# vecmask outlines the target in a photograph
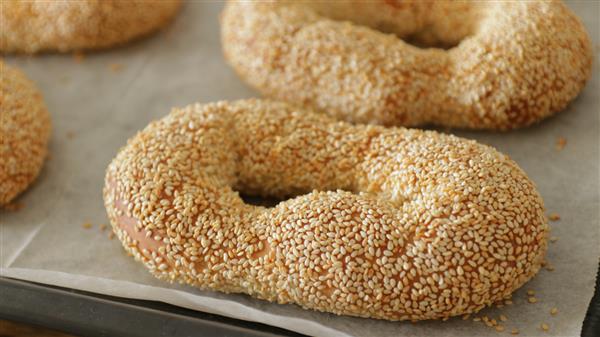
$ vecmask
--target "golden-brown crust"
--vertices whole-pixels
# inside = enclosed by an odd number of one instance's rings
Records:
[[[164,0],[158,1],[130,0],[126,1],[112,0],[45,1],[40,0],[30,1],[1,1],[0,6],[0,51],[10,53],[34,53],[44,51],[56,51],[63,52],[80,50],[108,48],[144,36],[160,29],[171,21],[180,7],[180,0]]]
[[[512,160],[491,148],[475,142],[435,132],[376,126],[356,126],[286,104],[259,99],[190,106],[172,111],[168,116],[151,124],[127,142],[107,169],[104,193],[105,206],[113,228],[126,250],[144,263],[156,277],[213,290],[244,293],[273,302],[297,304],[305,308],[347,315],[394,320],[439,318],[473,312],[507,297],[538,272],[546,251],[547,226],[542,201],[532,182]],[[271,208],[245,204],[236,192],[290,198]]]
[[[476,129],[509,129],[527,126],[562,110],[580,92],[591,73],[592,53],[590,40],[578,18],[562,3],[555,1],[439,1],[403,2],[389,1],[343,2],[296,2],[279,0],[270,2],[251,2],[229,1],[221,17],[223,49],[226,59],[243,79],[266,96],[303,105],[351,122],[412,126],[427,124]],[[399,39],[406,38],[426,44],[449,45],[459,44],[450,50],[417,48]],[[397,34],[384,34],[380,30]]]
[[[49,138],[51,126],[50,117],[45,105],[41,94],[32,82],[28,79],[18,70],[7,65],[0,60],[0,196],[0,206],[8,203],[21,192],[36,178],[40,171],[47,153],[47,145]]]

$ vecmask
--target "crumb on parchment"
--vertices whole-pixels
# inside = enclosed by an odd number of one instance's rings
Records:
[[[114,73],[117,73],[121,71],[124,67],[123,64],[117,63],[112,63],[109,65],[109,69]]]
[[[556,150],[561,151],[566,146],[567,142],[567,140],[563,137],[559,137],[556,142]]]
[[[76,63],[81,64],[85,59],[85,54],[82,52],[80,51],[78,51],[73,53],[73,59]]]

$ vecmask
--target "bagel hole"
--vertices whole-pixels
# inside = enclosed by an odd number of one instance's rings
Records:
[[[252,195],[241,193],[239,193],[240,196],[244,203],[255,206],[260,206],[269,208],[274,207],[281,202],[286,200],[287,199],[283,199],[271,197],[264,197]]]
[[[416,33],[403,37],[399,37],[406,43],[421,49],[428,49],[432,48],[445,50],[449,50],[459,45],[465,37],[462,38],[462,39],[449,42],[445,41],[437,40],[434,38],[430,38],[420,33]]]
[[[446,8],[435,10],[435,3],[429,3],[407,2],[403,0],[384,0],[383,3],[374,1],[366,1],[355,4],[349,10],[347,1],[329,1],[302,3],[320,15],[334,21],[350,22],[356,25],[370,28],[385,34],[394,35],[404,42],[420,49],[436,49],[449,50],[459,45],[462,41],[473,33],[477,20],[477,6],[459,2],[442,5]],[[372,18],[374,13],[378,13],[382,16],[378,19]]]
[[[270,208],[275,207],[282,202],[283,202],[302,196],[315,192],[337,192],[341,191],[343,192],[356,193],[347,189],[333,188],[331,189],[315,190],[304,192],[293,193],[286,197],[282,197],[262,196],[252,194],[244,193],[238,190],[238,194],[245,204],[264,207]]]
[[[398,32],[396,27],[390,24],[380,23],[375,26],[369,26],[369,28],[373,29],[385,34],[393,35],[404,42],[420,49],[436,49],[449,50],[459,45],[463,40],[469,36],[469,34],[465,34],[461,36],[446,40],[439,37],[434,33],[432,28],[426,27],[416,32],[408,34],[401,34]]]

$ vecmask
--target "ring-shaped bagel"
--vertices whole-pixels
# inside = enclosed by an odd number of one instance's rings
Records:
[[[170,22],[177,12],[180,6],[180,0],[145,1],[141,0],[89,0],[63,1],[32,0],[28,1],[0,1],[0,51],[10,53],[32,53],[44,51],[54,51],[65,52],[70,51],[106,48],[121,44],[146,35],[158,30]]]
[[[546,251],[547,228],[542,201],[531,181],[510,158],[485,145],[436,132],[374,126],[356,126],[319,114],[273,101],[247,100],[190,106],[172,111],[167,117],[153,123],[127,142],[107,169],[104,194],[105,206],[114,229],[124,246],[157,277],[219,291],[246,293],[259,298],[339,314],[395,320],[440,318],[472,312],[510,295],[538,271]],[[237,193],[284,197],[299,195],[268,208],[246,204]]]
[[[38,176],[47,153],[47,146],[50,134],[51,126],[50,116],[47,110],[42,96],[32,81],[26,78],[24,74],[0,61],[0,206],[7,204],[26,188]]]
[[[353,122],[411,126],[427,124],[474,129],[510,129],[529,125],[562,110],[581,90],[591,73],[592,53],[590,40],[578,18],[562,3],[554,1],[281,1],[253,2],[230,1],[224,10],[221,21],[224,53],[229,63],[246,82],[266,96],[299,104],[331,114],[337,118]],[[434,48],[422,49],[406,43],[403,38],[429,44],[457,46],[448,50]]]

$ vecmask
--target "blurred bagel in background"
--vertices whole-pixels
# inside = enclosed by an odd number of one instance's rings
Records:
[[[32,81],[26,78],[22,72],[15,68],[11,67],[0,61],[0,206],[8,204],[19,194],[27,188],[38,175],[43,165],[44,160],[47,154],[47,147],[51,129],[50,117],[41,94]]]
[[[589,38],[580,20],[560,1],[378,1],[262,1],[248,2],[228,1],[221,19],[223,48],[226,59],[245,81],[266,96],[313,108],[347,121],[388,125],[416,126],[429,124],[459,128],[504,130],[528,126],[564,109],[579,93],[591,74],[592,50]],[[442,47],[449,49],[415,47],[405,41],[413,41],[420,45]]]
[[[82,50],[107,48],[122,44],[156,31],[168,24],[179,10],[180,0],[149,1],[139,0],[130,0],[126,1],[112,0],[45,1],[41,0],[31,1],[0,1],[0,51],[6,53],[33,53],[45,51],[53,51],[64,52]]]

